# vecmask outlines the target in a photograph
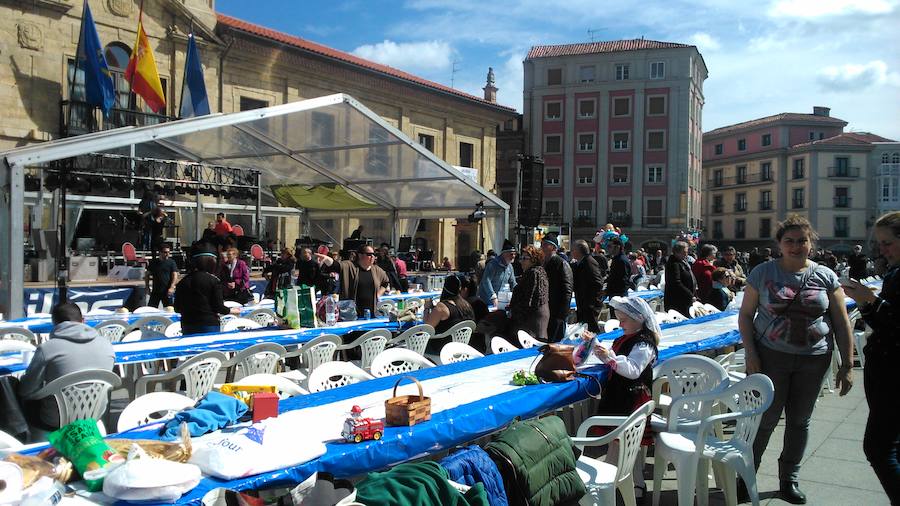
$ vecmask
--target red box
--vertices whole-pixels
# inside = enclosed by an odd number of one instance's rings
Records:
[[[268,418],[278,417],[279,399],[276,393],[264,392],[262,393],[255,393],[252,397],[252,412],[253,410],[252,421],[255,423]]]

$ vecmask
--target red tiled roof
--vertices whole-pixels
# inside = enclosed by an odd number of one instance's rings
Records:
[[[895,141],[867,132],[847,132],[838,135],[823,139],[808,142],[796,145],[795,148],[799,147],[831,145],[838,146],[861,146],[868,145],[874,142],[893,142]]]
[[[217,13],[218,22],[231,28],[278,42],[320,55],[377,72],[418,85],[430,88],[462,98],[476,102],[480,105],[488,106],[500,109],[506,112],[515,112],[515,108],[501,105],[487,101],[482,98],[416,76],[392,67],[361,58],[346,52],[334,49],[324,45],[248,22],[223,14]]]
[[[724,134],[742,130],[748,130],[780,122],[795,122],[825,124],[829,123],[838,126],[846,126],[847,122],[834,117],[810,114],[796,113],[782,113],[774,115],[756,119],[736,124],[718,128],[703,134],[705,136],[712,136]]]
[[[526,58],[530,59],[588,54],[638,50],[653,49],[684,48],[695,47],[685,44],[642,39],[636,39],[582,43],[555,45],[532,46]]]

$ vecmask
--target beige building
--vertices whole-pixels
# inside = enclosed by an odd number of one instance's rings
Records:
[[[868,133],[844,133],[845,121],[831,117],[828,107],[816,107],[813,114],[784,113],[717,129],[704,134],[704,207],[705,239],[723,245],[732,245],[743,250],[756,246],[773,246],[775,225],[789,214],[796,213],[808,218],[820,237],[819,245],[839,252],[849,250],[853,244],[866,242],[877,210],[875,177],[880,172],[872,154],[877,144],[890,140]]]
[[[92,0],[91,8],[117,90],[116,109],[107,119],[92,111],[70,96],[70,82],[82,15],[82,3],[72,0],[37,0],[33,1],[5,1],[0,4],[3,55],[11,62],[0,70],[0,103],[5,113],[0,119],[0,150],[101,129],[148,124],[174,119],[179,109],[188,31],[193,26],[202,60],[211,111],[224,113],[276,105],[341,92],[351,95],[450,164],[475,169],[470,172],[481,186],[496,193],[496,127],[516,115],[514,109],[494,103],[495,89],[486,100],[304,39],[216,13],[213,0],[145,0],[143,18],[168,100],[165,116],[154,115],[131,92],[123,74],[138,25],[138,0]],[[381,215],[336,213],[332,218],[316,220],[303,232],[297,209],[280,207],[269,197],[264,202],[262,222],[256,235],[290,246],[304,232],[316,237],[340,241],[361,223],[377,243],[391,240],[390,220]],[[483,242],[493,241],[479,225],[435,218],[421,220],[416,233],[438,257],[449,256],[455,265],[474,249],[484,249]],[[134,211],[138,202],[134,190],[115,195],[74,194],[71,200],[83,204],[78,234],[89,234],[109,228],[114,213]],[[228,212],[232,222],[256,231],[253,202],[236,202],[205,196],[199,218],[200,228],[219,211]],[[164,197],[164,204],[174,208],[179,241],[190,243],[198,226],[193,197]],[[51,227],[50,192],[27,192],[26,230]],[[126,240],[132,231],[122,231]]]

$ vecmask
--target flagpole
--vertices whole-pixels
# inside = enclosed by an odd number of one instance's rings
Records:
[[[143,0],[140,1],[139,8],[139,18],[138,31],[136,39],[136,44],[132,51],[138,51],[140,42],[140,32],[142,28],[142,20],[143,4]],[[134,72],[133,71],[131,77],[129,80],[129,106],[134,109],[137,109],[137,105],[136,94],[134,97],[134,103],[131,102],[131,96],[134,94],[133,89]],[[131,54],[132,58],[136,58],[135,54]]]

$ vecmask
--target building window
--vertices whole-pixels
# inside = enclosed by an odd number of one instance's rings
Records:
[[[578,100],[578,114],[580,118],[593,118],[595,115],[596,105],[596,101],[593,99]]]
[[[665,131],[661,130],[651,130],[647,132],[647,150],[664,150],[666,146],[665,145]]]
[[[577,217],[585,221],[593,221],[594,214],[593,209],[593,200],[579,200],[576,204],[576,209]]]
[[[835,187],[834,200],[834,207],[839,208],[846,208],[850,207],[850,202],[849,187]]]
[[[720,143],[715,145],[714,150],[715,155],[722,155],[723,153],[723,144]]]
[[[856,174],[851,173],[851,169],[849,165],[850,161],[849,157],[835,157],[834,161],[835,165],[831,171],[829,175],[833,177],[856,177],[858,174],[858,169]]]
[[[716,169],[713,174],[713,186],[715,187],[719,187],[723,186],[723,170],[721,169]]]
[[[793,164],[792,177],[794,179],[800,179],[804,178],[805,174],[805,163],[803,158],[798,158],[793,160]]]
[[[736,184],[747,184],[747,169],[746,165],[736,166]]]
[[[613,116],[618,117],[631,116],[631,97],[617,97],[613,99]]]
[[[900,164],[900,153],[896,152],[894,152],[891,157],[891,163],[894,164]]]
[[[592,133],[588,134],[578,134],[578,151],[583,152],[590,152],[594,151],[595,134]]]
[[[612,134],[613,140],[613,151],[626,151],[630,149],[630,132],[615,132]]]
[[[561,135],[549,135],[545,137],[545,146],[544,153],[552,154],[561,152]]]
[[[549,86],[560,85],[562,84],[562,69],[558,68],[553,69],[548,69],[547,74],[547,83]]]
[[[579,185],[593,185],[594,179],[594,167],[588,166],[590,167],[577,167],[577,173],[578,177],[577,181]]]
[[[723,195],[713,195],[713,206],[712,213],[723,213]]]
[[[579,75],[581,83],[587,83],[594,82],[595,78],[595,66],[581,66],[579,69]]]
[[[646,201],[645,222],[645,226],[664,226],[663,200],[659,199],[649,199]]]
[[[241,96],[239,102],[240,111],[245,111],[264,108],[268,107],[270,105],[267,101]]]
[[[648,96],[647,113],[648,116],[660,116],[666,114],[666,109],[667,103],[665,95],[660,95],[658,96]]]
[[[418,140],[419,144],[429,151],[434,152],[434,142],[435,138],[433,135],[429,135],[420,133],[418,136]]]
[[[797,209],[804,208],[804,188],[794,188],[792,191],[792,208]]]
[[[771,238],[771,218],[761,218],[759,225],[759,238]]]
[[[723,232],[722,220],[713,220],[713,239],[722,239],[724,235]]]
[[[545,120],[556,120],[561,119],[562,115],[562,103],[558,101],[551,102],[545,102]]]
[[[738,139],[737,143],[738,151],[745,151],[746,149],[746,139]]]
[[[616,80],[628,80],[630,71],[630,65],[626,64],[617,64],[616,67]]]
[[[622,166],[611,166],[611,176],[613,184],[627,184],[629,181],[629,171],[630,167],[626,165]]]
[[[772,181],[771,166],[771,162],[762,162],[761,164],[760,177],[761,181]]]
[[[771,134],[763,134],[761,138],[761,145],[764,146],[770,146],[771,144]]]
[[[545,186],[560,186],[560,180],[561,168],[544,168],[545,176]]]
[[[834,236],[837,238],[845,238],[849,237],[849,221],[848,217],[842,216],[838,216],[834,218]]]
[[[747,202],[746,193],[737,193],[735,196],[735,212],[743,212],[747,210]]]
[[[650,79],[661,79],[665,78],[665,62],[651,62],[650,67]]]
[[[552,219],[559,219],[560,211],[560,202],[557,200],[545,200],[544,203],[544,215]]]
[[[647,183],[652,184],[659,184],[663,183],[663,166],[647,166]]]
[[[744,239],[746,234],[746,221],[743,219],[735,220],[735,239]]]
[[[767,210],[771,210],[772,206],[771,191],[766,190],[760,192],[760,198],[759,209],[762,211]]]
[[[459,145],[459,162],[460,166],[472,168],[474,167],[474,145],[470,143],[460,142]]]

